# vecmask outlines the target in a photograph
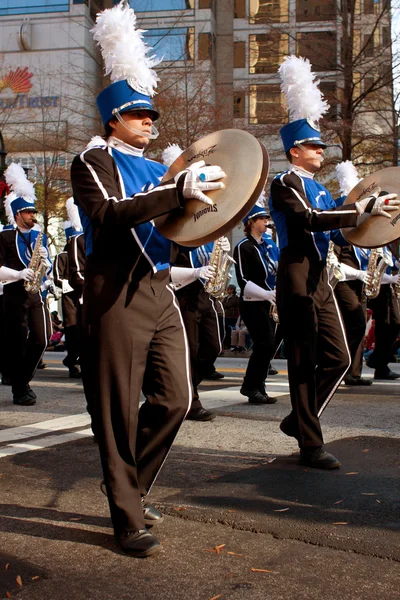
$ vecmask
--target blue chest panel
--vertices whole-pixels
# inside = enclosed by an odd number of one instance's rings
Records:
[[[276,277],[279,259],[279,250],[272,237],[269,234],[265,233],[263,235],[263,240],[262,244],[258,245],[259,250],[268,273],[267,280],[268,286],[272,289],[276,286]]]
[[[31,259],[34,246],[35,246],[36,240],[40,232],[36,230],[31,230],[30,232],[24,233],[17,231],[16,236],[16,241],[18,253],[20,258],[27,268]],[[44,247],[46,244],[46,237],[44,234],[42,244]]]
[[[208,265],[214,245],[214,241],[209,243],[201,246],[194,250],[190,252],[190,258],[192,266],[196,268]]]
[[[157,186],[167,170],[167,167],[156,162],[140,157],[129,155],[113,150],[112,155],[116,162],[123,181],[123,185],[125,189],[125,196],[130,197],[137,193],[148,191]],[[134,227],[135,236],[139,245],[147,256],[151,264],[155,266],[157,270],[169,269],[171,242],[161,235],[151,221]]]

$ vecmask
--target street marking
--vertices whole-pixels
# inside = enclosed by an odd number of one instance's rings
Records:
[[[74,383],[55,381],[42,381],[34,379],[31,383],[33,388],[38,387],[52,387],[63,388],[78,389],[83,392],[83,388],[82,385],[81,380],[78,380]]]
[[[68,442],[92,436],[93,434],[91,428],[58,436],[51,436],[39,439],[31,443],[25,443],[11,444],[0,449],[0,458],[2,458],[18,454],[46,448]]]
[[[0,443],[10,442],[23,439],[40,436],[57,431],[76,428],[86,426],[90,424],[90,416],[86,413],[82,413],[40,422],[29,425],[6,429],[0,431]]]

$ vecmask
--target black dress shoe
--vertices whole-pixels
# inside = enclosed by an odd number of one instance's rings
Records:
[[[26,394],[18,395],[14,394],[13,397],[13,403],[20,406],[32,406],[36,404],[36,400],[27,394],[25,393]]]
[[[81,371],[79,368],[75,366],[75,367],[69,369],[69,377],[78,379],[82,377]]]
[[[273,376],[273,375],[277,375],[278,374],[278,370],[271,366],[269,368],[268,375]]]
[[[293,437],[298,440],[299,438],[299,433],[297,425],[293,421],[290,417],[291,416],[288,416],[284,418],[280,424],[280,430],[286,435],[290,437]]]
[[[371,383],[373,383],[371,379],[367,379],[360,377],[355,377],[351,375],[347,375],[344,377],[344,381],[345,385],[352,386],[368,386],[373,384]]]
[[[132,556],[140,558],[145,558],[154,554],[160,550],[161,546],[159,542],[152,533],[150,533],[146,528],[138,531],[124,531],[117,535],[116,538],[122,550]]]
[[[395,380],[399,378],[400,378],[400,374],[398,374],[389,369],[387,369],[387,370],[383,372],[375,371],[374,378],[374,379],[379,380]]]
[[[239,389],[241,394],[248,397],[248,402],[251,404],[273,404],[277,402],[277,398],[272,398],[267,395],[269,394],[264,393],[257,389],[249,389],[243,386]]]
[[[44,369],[48,366],[41,360],[37,366],[37,369]]]
[[[155,526],[160,524],[164,521],[164,517],[160,511],[155,507],[149,504],[145,504],[142,500],[144,520],[146,527]]]
[[[216,371],[213,372],[213,373],[204,376],[204,379],[208,380],[212,380],[212,381],[221,379],[225,378],[223,374]]]
[[[210,421],[216,418],[216,413],[207,410],[202,407],[199,408],[190,410],[186,417],[186,420],[201,421]]]
[[[12,384],[11,379],[8,377],[3,375],[2,378],[2,385],[4,385],[11,386]]]
[[[303,465],[314,468],[318,468],[327,470],[339,468],[342,464],[332,455],[325,451],[323,447],[310,450],[300,449],[300,461]]]
[[[26,395],[27,395],[33,399],[35,400],[37,399],[37,395],[36,394],[32,389],[29,384],[26,387]]]

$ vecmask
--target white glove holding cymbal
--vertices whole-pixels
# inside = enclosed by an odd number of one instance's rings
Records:
[[[214,165],[210,166],[206,166],[205,161],[202,160],[193,164],[184,171],[179,172],[174,178],[176,184],[183,174],[185,174],[182,192],[183,196],[188,199],[193,198],[201,201],[209,205],[213,205],[213,201],[202,192],[215,190],[224,188],[223,182],[217,181],[225,177],[225,174],[219,166]]]
[[[397,194],[393,193],[390,193],[379,196],[381,192],[381,188],[378,187],[375,193],[368,197],[356,202],[356,206],[359,213],[361,215],[365,213],[369,213],[372,215],[377,215],[384,216],[391,219],[390,211],[397,211],[400,207],[400,200],[397,200]]]

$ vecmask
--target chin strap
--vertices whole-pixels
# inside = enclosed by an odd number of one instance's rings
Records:
[[[159,133],[157,129],[153,123],[152,124],[152,132],[150,133],[140,131],[136,129],[131,126],[124,120],[119,112],[114,112],[113,115],[125,128],[136,135],[150,139],[156,139],[159,135]]]

